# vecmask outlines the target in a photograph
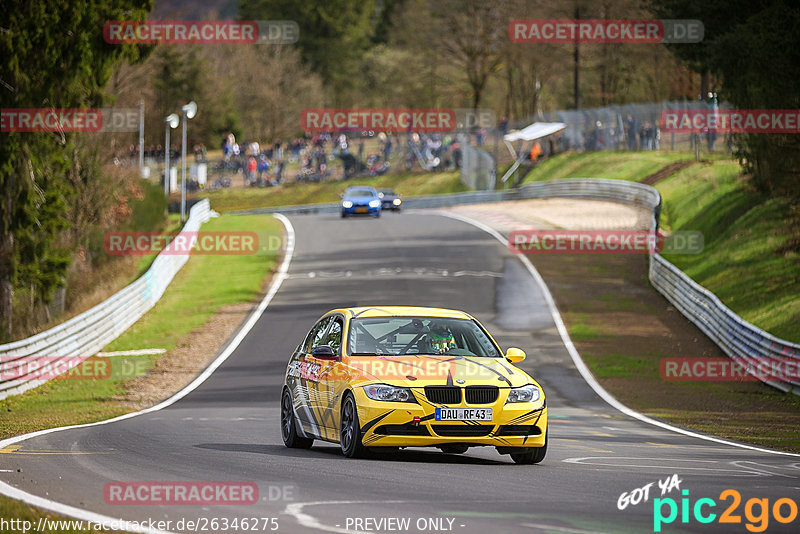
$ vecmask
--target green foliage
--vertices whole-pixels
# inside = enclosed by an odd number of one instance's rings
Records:
[[[150,231],[163,225],[164,221],[164,216],[167,206],[167,200],[161,185],[142,179],[138,185],[142,190],[141,198],[135,198],[130,202],[130,206],[132,213],[127,224],[129,230],[136,231]]]
[[[734,26],[743,23],[761,8],[762,3],[749,0],[708,0],[701,2],[690,0],[648,0],[648,4],[654,15],[660,19],[694,19],[702,21],[704,28],[704,37],[701,42],[689,44],[683,43],[668,44],[667,47],[677,56],[688,63],[695,70],[702,73],[713,70],[714,62],[712,58],[717,40]]]
[[[730,161],[721,161],[708,165],[696,165],[679,172],[656,185],[665,200],[661,220],[673,231],[701,231],[704,236],[704,248],[701,254],[674,254],[666,257],[696,281],[714,293],[738,315],[777,336],[797,343],[800,338],[800,261],[796,252],[788,251],[786,245],[794,238],[789,200],[782,198],[772,198],[754,191],[751,183],[741,177],[739,165]]]
[[[689,152],[662,152],[658,151],[646,152],[608,152],[565,152],[543,159],[526,177],[524,182],[543,181],[570,178],[600,178],[639,181],[672,163],[680,161],[690,161],[694,159],[694,155]],[[498,170],[498,176],[503,176],[511,164]],[[514,181],[512,176],[508,182]]]
[[[688,0],[652,0],[652,9],[659,18],[675,19],[690,18],[702,20],[705,27],[705,35],[702,43],[670,45],[673,52],[701,72],[711,72],[724,81],[719,93],[720,100],[729,100],[736,108],[755,109],[797,109],[800,102],[800,34],[796,31],[800,24],[800,6],[795,2],[780,0],[753,2],[746,0],[711,0],[703,2]],[[800,143],[796,135],[762,134],[736,135],[737,154],[746,171],[753,174],[756,185],[761,191],[780,196],[798,196],[800,192]]]
[[[723,95],[741,108],[762,109],[798,109],[800,105],[800,35],[797,30],[800,25],[800,6],[776,0],[767,8],[751,17],[746,23],[737,25],[719,39],[713,50],[714,67],[725,79]],[[737,154],[745,169],[753,175],[760,190],[779,196],[800,196],[800,140],[794,134],[749,134],[737,136]]]
[[[371,36],[371,18],[375,11],[375,0],[305,0],[301,2],[294,0],[242,0],[240,6],[240,18],[250,20],[292,20],[298,23],[300,32],[297,45],[301,52],[303,61],[324,78],[326,82],[333,84],[335,94],[342,94],[343,90],[354,85],[358,60],[369,45]]]
[[[102,102],[103,89],[117,63],[126,59],[132,62],[147,53],[150,48],[130,45],[109,45],[103,41],[101,28],[106,20],[144,18],[152,6],[152,0],[106,1],[77,0],[52,3],[9,0],[3,4],[4,20],[0,38],[0,57],[4,58],[0,72],[0,108],[67,108],[98,107]],[[56,241],[56,235],[65,225],[64,209],[76,191],[67,178],[72,162],[74,133],[0,133],[0,258],[0,321],[6,323],[2,338],[10,333],[11,295],[13,284],[22,282],[33,287],[45,301],[53,288],[59,285],[69,262],[67,253]]]
[[[151,347],[173,349],[187,333],[201,327],[223,306],[250,301],[257,297],[275,264],[277,251],[266,254],[246,255],[194,255],[178,274],[154,308],[122,335],[111,343],[106,350],[124,350]],[[257,227],[266,240],[268,235],[284,237],[281,222],[269,215],[250,215],[246,216],[225,216],[212,219],[201,227],[203,232],[235,232],[248,231]]]

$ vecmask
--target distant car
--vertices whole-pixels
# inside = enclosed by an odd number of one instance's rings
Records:
[[[378,192],[375,188],[367,186],[352,186],[347,188],[342,196],[341,205],[341,217],[345,218],[350,215],[360,214],[369,215],[376,217],[380,217],[381,211],[381,201]]]
[[[378,194],[381,199],[382,205],[382,209],[385,210],[400,211],[402,206],[402,200],[399,194],[391,189],[379,189]]]
[[[520,348],[510,348],[504,353],[492,337],[475,318],[464,312],[439,308],[376,306],[332,310],[321,317],[296,348],[288,363],[281,396],[281,428],[284,444],[291,448],[310,448],[316,439],[339,444],[345,457],[359,457],[367,448],[438,447],[445,453],[458,454],[476,446],[493,446],[501,454],[509,454],[516,464],[534,464],[543,461],[547,450],[548,416],[544,391],[532,377],[517,366],[526,356]]]

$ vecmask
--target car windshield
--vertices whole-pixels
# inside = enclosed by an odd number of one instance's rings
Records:
[[[384,189],[385,190],[381,190],[381,192],[383,195],[390,196],[394,196],[395,194],[396,193],[392,190]]]
[[[348,353],[353,356],[440,354],[487,357],[500,357],[499,349],[475,321],[463,319],[420,317],[382,317],[380,318],[356,318],[351,320],[348,339]]]
[[[368,190],[350,190],[345,193],[346,197],[375,197],[374,193]]]

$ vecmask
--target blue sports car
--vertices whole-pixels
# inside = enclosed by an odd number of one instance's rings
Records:
[[[341,207],[341,217],[344,218],[350,215],[359,214],[371,215],[374,217],[380,217],[381,211],[381,200],[376,189],[369,186],[352,186],[347,188],[342,196]]]

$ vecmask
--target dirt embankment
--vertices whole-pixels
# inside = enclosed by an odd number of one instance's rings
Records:
[[[552,292],[577,349],[603,387],[625,404],[639,411],[684,426],[728,438],[800,453],[797,429],[800,425],[800,399],[757,382],[668,381],[661,377],[660,367],[663,359],[675,357],[727,357],[721,350],[650,285],[648,277],[648,257],[642,254],[537,254],[528,255]],[[649,211],[626,205],[578,199],[533,200],[455,207],[451,210],[482,221],[503,233],[523,229],[610,230],[647,230]],[[683,161],[669,166],[647,178],[653,183],[686,165]]]

